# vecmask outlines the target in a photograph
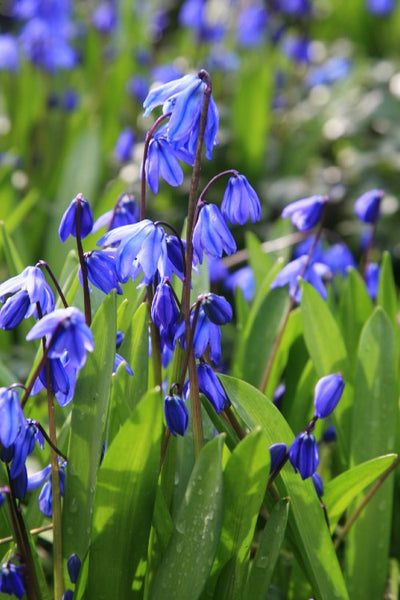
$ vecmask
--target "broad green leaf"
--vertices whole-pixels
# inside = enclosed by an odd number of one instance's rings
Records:
[[[224,470],[224,517],[220,543],[213,569],[219,571],[223,568],[218,580],[214,596],[222,600],[242,600],[248,572],[251,545],[260,508],[264,496],[269,473],[270,457],[265,438],[260,429],[252,432],[238,444],[230,456]]]
[[[351,455],[351,465],[357,465],[367,460],[392,452],[396,449],[398,402],[394,333],[392,323],[382,308],[378,307],[365,325],[360,340],[354,395],[354,402],[352,418]],[[383,484],[364,509],[362,515],[351,528],[346,539],[346,569],[349,588],[353,600],[383,597],[389,566],[388,560],[390,545],[393,492],[393,474]]]
[[[73,402],[70,439],[68,455],[68,467],[66,472],[65,493],[63,508],[63,533],[64,550],[66,558],[75,551],[82,559],[85,555],[90,541],[90,532],[96,476],[99,464],[104,432],[104,427],[107,410],[115,353],[116,321],[116,298],[113,294],[107,297],[95,316],[92,326],[95,348],[93,353],[88,354],[86,364],[79,375]]]
[[[150,391],[137,406],[131,418],[127,420],[107,450],[98,475],[92,526],[92,542],[89,554],[89,570],[86,597],[107,600],[111,598],[142,598],[143,590],[143,566],[146,562],[148,545],[157,487],[159,456],[162,432],[162,407],[159,391]]]
[[[126,358],[127,362],[133,371],[134,376],[125,379],[126,384],[124,392],[126,401],[132,410],[134,407],[147,390],[148,382],[149,348],[149,339],[148,328],[149,322],[148,307],[146,303],[142,303],[136,311],[131,324],[125,335],[121,348],[121,354]]]
[[[375,458],[353,467],[338,476],[325,485],[323,498],[328,514],[331,533],[333,533],[341,516],[351,503],[366,487],[372,483],[390,467],[396,459],[398,455],[392,454]]]
[[[221,530],[223,511],[223,481],[221,464],[223,441],[223,436],[219,436],[203,448],[196,462],[181,506],[174,522],[175,527],[163,559],[155,576],[148,600],[164,600],[170,596],[172,590],[174,600],[196,600],[200,596],[208,577],[218,546]]]
[[[284,320],[289,306],[289,296],[285,288],[279,288],[270,291],[259,307],[252,307],[245,329],[243,332],[241,344],[237,351],[233,369],[235,376],[241,378],[258,387],[262,383],[263,376],[267,363],[272,351],[277,335]]]
[[[343,283],[340,298],[340,322],[343,338],[345,342],[351,367],[351,371],[353,375],[356,366],[357,358],[357,351],[360,333],[365,323],[372,313],[374,306],[368,294],[365,283],[356,269],[350,268],[346,279]]]
[[[287,464],[275,482],[281,497],[290,496],[291,508],[289,519],[289,526],[297,558],[301,563],[318,598],[329,600],[336,598],[347,599],[348,595],[341,571],[324,518],[320,504],[310,479],[303,481],[294,471],[291,465]],[[263,394],[245,382],[226,376],[220,376],[229,398],[239,415],[250,429],[261,426],[266,438],[268,447],[277,442],[283,442],[290,445],[295,437],[280,412],[276,408]]]
[[[390,256],[388,252],[384,252],[381,264],[378,291],[377,304],[383,308],[391,320],[393,324],[397,323],[398,304],[396,288]]]
[[[272,510],[262,534],[256,554],[254,558],[248,580],[244,600],[266,600],[272,576],[277,561],[286,529],[290,504],[289,498],[281,498],[275,505]]]

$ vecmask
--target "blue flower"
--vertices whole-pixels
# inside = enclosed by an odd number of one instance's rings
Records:
[[[114,244],[120,242],[117,252],[116,261],[116,267],[119,280],[124,283],[131,277],[135,277],[139,272],[143,271],[143,281],[147,284],[151,283],[157,270],[161,277],[168,276],[168,272],[166,235],[162,227],[155,225],[152,221],[145,219],[135,224],[119,227],[108,232],[97,242],[97,245],[105,245]]]
[[[279,0],[276,3],[278,10],[285,14],[300,17],[308,15],[311,11],[311,7],[310,0]]]
[[[151,316],[153,321],[156,325],[158,327],[162,326],[166,328],[177,321],[179,317],[179,311],[168,278],[164,278],[157,286],[153,299],[151,307]]]
[[[47,283],[43,274],[39,268],[30,266],[25,268],[22,273],[0,284],[0,297],[4,302],[4,297],[9,294],[14,294],[14,296],[9,297],[0,311],[0,327],[3,329],[12,329],[18,325],[24,318],[37,314],[37,304],[39,304],[42,314],[50,312],[54,309],[54,296],[52,291]]]
[[[22,473],[26,473],[25,463],[28,456],[33,452],[37,440],[42,450],[44,446],[44,438],[37,425],[37,422],[31,419],[26,419],[23,425],[20,429],[13,445],[12,462],[10,469],[10,475],[11,479],[16,479]]]
[[[273,473],[281,464],[285,458],[287,454],[287,445],[284,443],[276,443],[269,447],[270,455],[270,473]]]
[[[8,561],[2,565],[0,571],[0,592],[11,595],[15,595],[19,599],[23,597],[25,593],[23,566],[17,566],[14,562]]]
[[[97,232],[101,227],[106,226],[108,230],[114,229],[121,226],[137,223],[140,217],[140,210],[133,195],[124,193],[118,199],[114,208],[101,215],[95,222],[92,229],[92,233]]]
[[[145,165],[145,174],[147,183],[154,194],[158,193],[160,175],[167,183],[173,187],[179,186],[183,183],[184,175],[182,168],[179,163],[178,159],[191,164],[192,158],[189,152],[177,148],[169,142],[166,136],[161,133],[165,128],[161,128],[151,140],[149,146],[147,159]]]
[[[84,258],[87,270],[87,275],[90,282],[96,287],[106,294],[110,293],[114,288],[118,294],[122,294],[122,290],[118,282],[114,254],[114,249],[101,251],[102,250],[97,250],[91,251],[84,254]],[[78,272],[79,280],[83,286],[81,266]]]
[[[93,215],[90,206],[88,202],[80,192],[72,201],[63,216],[59,228],[59,235],[61,242],[65,242],[69,235],[76,237],[77,235],[77,212],[78,204],[80,207],[80,237],[83,238],[87,236],[92,231],[93,225]]]
[[[221,208],[222,215],[233,225],[238,224],[243,226],[250,217],[252,224],[261,219],[261,208],[259,199],[255,191],[249,183],[244,175],[238,175],[230,178],[222,201]]]
[[[240,11],[237,24],[237,34],[239,45],[246,47],[253,47],[262,43],[266,30],[268,19],[268,13],[264,6],[255,4],[253,5],[247,6]]]
[[[166,395],[164,402],[164,411],[167,425],[172,434],[175,436],[179,435],[184,436],[188,425],[188,412],[185,403],[181,397],[175,394],[173,395]]]
[[[218,208],[215,204],[204,204],[201,208],[199,214],[193,233],[193,246],[196,259],[201,263],[203,259],[203,251],[208,255],[218,258],[222,257],[223,252],[229,255],[237,251],[236,243],[225,221]]]
[[[380,208],[381,202],[384,196],[384,192],[381,190],[373,189],[360,196],[356,202],[354,208],[355,213],[359,220],[365,223],[372,224],[376,223],[380,216]]]
[[[21,32],[20,37],[21,45],[29,60],[37,66],[51,73],[55,72],[59,69],[72,69],[77,63],[77,54],[70,44],[66,33],[62,31],[66,26],[55,26],[55,23],[44,19],[35,17],[29,20]]]
[[[212,23],[210,22],[209,13],[206,0],[186,0],[182,5],[179,15],[179,24],[184,27],[187,27],[194,30],[198,41],[219,42],[223,37],[225,32],[225,28],[221,22]]]
[[[124,358],[119,354],[115,353],[114,365],[113,369],[113,373],[116,373],[117,370],[120,365],[123,364],[128,375],[133,376],[134,374],[131,368]]]
[[[209,293],[199,297],[202,307],[209,320],[213,323],[220,325],[225,324],[231,321],[233,313],[232,308],[228,301],[222,296],[213,293]]]
[[[376,263],[368,263],[365,272],[365,282],[367,287],[368,293],[372,300],[376,300],[378,294],[379,282],[380,270],[380,266]]]
[[[167,235],[166,238],[167,249],[168,265],[168,271],[175,274],[182,280],[185,275],[184,270],[184,256],[186,248],[186,242],[183,240],[179,240],[177,236],[173,235]]]
[[[9,34],[0,34],[0,70],[17,71],[19,62],[17,43],[15,38]]]
[[[4,448],[8,448],[13,444],[18,434],[20,427],[24,425],[25,419],[19,400],[19,396],[16,388],[12,388],[0,387],[0,441]]]
[[[306,269],[307,260],[307,256],[303,255],[287,264],[278,274],[274,279],[271,285],[271,289],[284,286],[289,284],[289,294],[296,302],[300,302],[301,298],[301,289],[299,283],[299,277],[301,277],[315,288],[325,301],[327,297],[327,292],[322,277],[331,275],[328,267],[321,263],[310,263]]]
[[[205,313],[203,307],[200,307],[193,339],[193,347],[196,358],[201,358],[207,349],[209,347],[210,357],[215,364],[219,364],[221,355],[221,334],[219,326],[211,322]],[[175,343],[178,339],[182,348],[186,348],[185,327],[184,320],[178,326],[174,337]],[[191,326],[193,325],[193,320],[194,314],[192,311],[190,318]]]
[[[92,16],[92,22],[95,29],[100,33],[104,35],[112,33],[115,29],[117,24],[117,15],[116,8],[113,3],[114,2],[108,1],[110,2],[103,2],[93,11]]]
[[[323,434],[323,438],[324,442],[328,443],[336,441],[337,438],[336,433],[335,427],[333,425],[329,425]]]
[[[294,226],[301,231],[307,231],[313,228],[320,220],[324,205],[329,201],[328,197],[316,195],[293,202],[284,208],[282,212],[282,218],[290,217]]]
[[[129,161],[131,158],[133,148],[135,140],[133,130],[130,128],[125,128],[120,134],[115,145],[114,152],[119,161],[124,162]]]
[[[61,358],[66,350],[68,352],[68,356],[71,366],[78,368],[82,368],[86,361],[86,353],[94,350],[93,337],[90,328],[86,325],[84,316],[76,307],[71,307],[64,309],[58,309],[43,318],[35,324],[26,337],[28,341],[50,335],[51,346],[48,356],[51,358]]]
[[[321,476],[316,472],[311,476],[317,494],[320,499],[323,495],[324,491],[323,482]]]
[[[309,63],[311,56],[311,43],[309,38],[305,37],[297,37],[289,35],[284,38],[282,45],[282,49],[284,54],[295,61],[301,63]]]
[[[228,407],[230,403],[225,391],[220,381],[209,364],[205,363],[202,363],[197,366],[197,370],[199,390],[210,401],[218,415],[227,405]]]
[[[331,374],[319,379],[315,387],[314,394],[315,416],[319,418],[325,418],[332,413],[339,401],[343,393],[345,383],[341,374]]]
[[[27,489],[31,490],[43,484],[44,484],[40,492],[38,499],[39,509],[45,516],[50,517],[52,516],[52,488],[51,465],[49,465],[42,470],[28,477],[28,482]],[[65,472],[66,462],[59,460],[59,480],[60,492],[61,498],[64,494]]]
[[[171,81],[153,89],[149,93],[143,104],[145,117],[157,106],[162,105],[164,114],[171,112],[170,118],[166,126],[167,138],[169,142],[179,143],[179,146],[187,148],[193,156],[197,140],[204,94],[208,86],[198,74],[189,74],[179,79]],[[207,158],[211,159],[212,151],[215,144],[219,123],[219,117],[217,108],[211,95],[208,111],[204,138]]]
[[[67,567],[68,573],[71,583],[75,583],[77,582],[81,566],[81,561],[79,557],[76,553],[69,555],[67,562]]]
[[[299,471],[303,480],[312,476],[315,472],[319,463],[319,457],[318,446],[314,435],[306,431],[299,434],[295,439],[289,449],[289,459],[296,472]]]
[[[367,0],[367,9],[371,14],[383,17],[389,16],[394,11],[395,5],[395,0]]]
[[[244,298],[247,302],[251,302],[253,300],[255,293],[255,283],[254,272],[250,266],[246,266],[239,269],[228,275],[224,282],[225,288],[233,292],[238,288],[240,288]]]
[[[337,243],[332,245],[329,249],[322,254],[321,262],[325,263],[333,274],[339,273],[344,277],[348,275],[348,270],[350,267],[355,268],[357,266],[353,256],[349,248],[343,243]]]

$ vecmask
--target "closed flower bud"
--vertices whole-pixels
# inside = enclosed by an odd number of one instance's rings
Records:
[[[179,311],[170,285],[167,278],[157,286],[153,299],[151,307],[151,316],[153,321],[157,327],[163,326],[164,328],[168,328],[168,326],[177,321],[179,317]]]
[[[261,208],[259,199],[255,191],[248,182],[245,176],[241,175],[230,177],[221,205],[221,211],[224,217],[233,225],[244,225],[249,218],[253,224],[261,219]]]
[[[360,196],[356,202],[354,208],[355,213],[359,220],[365,223],[374,224],[379,219],[380,213],[380,205],[384,195],[384,191],[375,189],[367,192]]]
[[[72,201],[62,218],[59,228],[59,236],[61,241],[64,242],[71,235],[75,237],[77,236],[77,216],[78,206],[80,206],[80,237],[83,238],[87,236],[92,230],[93,226],[93,215],[90,206],[88,202],[80,192]]]
[[[270,473],[273,473],[279,466],[285,458],[287,453],[287,447],[285,443],[277,443],[272,445],[269,449],[270,453]]]
[[[217,295],[213,293],[208,293],[202,297],[202,306],[205,313],[210,321],[218,325],[222,325],[227,323],[232,320],[232,308],[228,301],[222,296]]]
[[[185,403],[181,397],[175,394],[173,395],[166,395],[164,402],[164,412],[168,428],[174,436],[179,435],[184,436],[188,425],[188,412]]]
[[[289,450],[289,459],[296,472],[299,472],[303,480],[312,476],[315,472],[319,463],[319,455],[317,443],[314,435],[305,431],[300,433],[295,439]]]
[[[70,555],[67,561],[67,567],[68,573],[71,583],[75,583],[77,582],[81,566],[81,561],[79,557],[76,553]]]
[[[211,403],[218,415],[230,402],[220,381],[214,372],[211,366],[203,362],[202,364],[198,365],[197,369],[199,388],[200,392],[206,396],[206,397]]]
[[[323,496],[324,491],[323,482],[321,477],[316,471],[312,476],[312,480],[316,491],[319,498]]]
[[[365,281],[368,293],[372,300],[376,300],[378,293],[379,282],[380,270],[380,266],[376,263],[368,263],[365,273]]]
[[[322,378],[317,382],[314,393],[315,416],[319,418],[325,418],[332,413],[341,398],[345,385],[341,374],[331,374]]]

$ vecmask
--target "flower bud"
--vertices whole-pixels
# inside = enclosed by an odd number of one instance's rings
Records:
[[[340,399],[345,385],[341,374],[331,374],[322,378],[317,382],[314,393],[315,416],[319,418],[326,418],[334,410]]]
[[[164,411],[167,425],[171,432],[174,436],[178,435],[184,436],[188,425],[188,412],[185,403],[181,397],[175,394],[173,395],[166,395],[164,402]]]

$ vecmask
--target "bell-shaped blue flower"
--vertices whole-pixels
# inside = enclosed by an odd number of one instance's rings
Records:
[[[158,327],[162,326],[166,328],[177,321],[179,317],[179,311],[168,278],[166,278],[158,284],[153,299],[151,307],[151,316],[153,321]]]
[[[321,418],[325,418],[332,413],[339,401],[343,393],[345,383],[341,374],[332,374],[322,377],[316,384],[314,392],[314,403],[315,409],[314,416]]]
[[[31,419],[26,419],[22,428],[21,427],[17,436],[14,442],[14,449],[12,463],[10,469],[10,477],[13,479],[17,478],[25,468],[25,463],[28,456],[33,452],[36,441],[37,441],[43,450],[44,444],[44,438],[35,421]]]
[[[119,161],[124,162],[129,161],[131,158],[133,148],[135,140],[133,130],[130,128],[125,128],[120,134],[115,145],[114,152]]]
[[[276,443],[269,447],[270,455],[270,473],[273,473],[281,464],[285,458],[287,454],[287,445],[284,443]]]
[[[155,274],[157,270],[162,278],[168,274],[166,236],[162,227],[155,225],[152,221],[145,219],[135,224],[123,226],[112,230],[105,234],[97,243],[97,245],[107,245],[114,244],[119,242],[116,258],[116,267],[118,275],[120,281],[125,283],[130,277],[134,277],[142,270],[144,283],[148,284],[152,282]]]
[[[232,308],[228,301],[222,296],[213,293],[209,293],[200,297],[202,308],[210,321],[218,325],[222,325],[231,321],[233,313]]]
[[[201,358],[207,349],[209,349],[211,360],[217,365],[219,364],[221,356],[221,334],[219,326],[211,322],[205,313],[203,307],[200,307],[198,314],[195,331],[193,339],[193,346],[196,359],[197,358]],[[185,327],[184,320],[178,326],[175,335],[175,341],[179,340],[180,344],[183,348],[186,348]],[[193,325],[193,320],[194,314],[192,311],[190,318],[191,327]]]
[[[41,485],[43,485],[38,498],[39,509],[45,516],[50,517],[52,516],[52,488],[51,465],[49,465],[40,471],[28,477],[28,482],[27,489],[30,490],[34,489]],[[63,496],[64,492],[65,474],[66,462],[59,460],[59,477],[60,495]]]
[[[175,436],[179,435],[184,436],[188,425],[188,412],[184,401],[179,395],[173,394],[175,395],[166,395],[164,402],[164,411],[167,425],[172,434]]]
[[[180,160],[192,165],[193,161],[191,154],[187,151],[169,142],[166,133],[166,127],[161,127],[151,140],[149,145],[148,154],[145,165],[145,172],[146,180],[154,194],[158,194],[159,184],[159,176],[161,176],[167,183],[173,187],[179,186],[183,183],[184,175],[182,168],[179,163]]]
[[[133,224],[138,222],[140,217],[140,210],[133,195],[125,193],[119,196],[114,208],[101,215],[95,222],[92,229],[92,233],[97,232],[101,227],[105,226],[109,230],[125,225]]]
[[[365,281],[367,288],[368,293],[372,300],[376,300],[378,294],[379,282],[380,270],[380,266],[376,263],[368,263],[365,272]]]
[[[299,283],[299,277],[301,277],[315,288],[325,301],[327,297],[327,292],[322,277],[325,276],[329,277],[331,274],[328,267],[321,263],[311,263],[306,267],[308,257],[304,255],[287,264],[278,274],[274,279],[271,285],[271,289],[284,286],[289,284],[289,294],[296,302],[300,302],[301,298],[301,289]]]
[[[384,192],[382,190],[374,189],[365,193],[359,197],[354,206],[355,213],[359,220],[365,223],[372,224],[376,223],[380,216],[380,208],[381,202],[384,196]]]
[[[202,363],[197,366],[197,370],[199,390],[210,402],[218,415],[225,407],[230,405],[230,403],[224,388],[210,365],[206,363]]]
[[[75,237],[77,236],[77,214],[78,206],[80,206],[80,237],[83,238],[87,236],[92,231],[93,225],[93,216],[89,203],[80,192],[72,201],[67,209],[64,213],[59,228],[59,235],[61,242],[65,242],[67,238],[71,235]]]
[[[51,358],[61,358],[67,350],[69,360],[72,366],[78,368],[82,368],[86,361],[86,353],[94,350],[93,336],[90,328],[86,325],[84,316],[76,307],[70,307],[65,309],[58,309],[42,318],[31,330],[25,338],[29,341],[46,336],[51,336],[51,346],[48,356]]]
[[[106,294],[110,293],[114,288],[118,294],[122,294],[122,290],[118,282],[115,260],[115,253],[113,249],[109,249],[107,250],[96,250],[85,253],[84,258],[86,265],[88,278],[91,283]],[[81,266],[78,272],[79,279],[82,285],[83,285]]]
[[[300,231],[308,231],[314,227],[320,221],[324,205],[328,202],[329,198],[325,196],[314,195],[294,202],[285,207],[282,212],[282,218],[290,217],[294,226]]]
[[[167,252],[168,262],[168,271],[175,274],[182,280],[185,274],[184,271],[184,255],[186,248],[186,242],[183,240],[179,241],[176,235],[166,235]]]
[[[23,318],[27,318],[32,315],[37,315],[37,304],[39,304],[43,315],[54,310],[54,295],[43,274],[40,268],[28,266],[18,275],[7,280],[0,285],[0,299],[4,301],[4,298],[9,294],[15,294],[7,299],[0,311],[0,328],[5,329],[12,329],[20,323]]]
[[[230,178],[226,189],[224,195],[221,206],[221,214],[233,225],[244,225],[249,218],[253,224],[261,219],[261,208],[259,199],[255,191],[249,183],[244,175],[238,175]]]
[[[0,571],[0,592],[11,595],[14,595],[20,599],[24,596],[25,592],[24,578],[23,571],[24,567],[17,565],[14,562],[8,561],[2,565]]]
[[[221,258],[224,251],[228,255],[237,251],[236,243],[225,221],[218,208],[215,204],[204,204],[201,208],[199,214],[193,233],[193,245],[196,259],[201,263],[203,259],[203,252],[213,257]]]
[[[296,472],[299,471],[303,480],[312,476],[315,472],[319,463],[319,455],[318,446],[314,434],[304,431],[297,436],[289,449],[289,459]]]
[[[12,388],[0,387],[0,441],[4,448],[8,448],[13,444],[18,434],[19,430],[25,423],[25,417],[20,404],[18,392],[16,388]]]

